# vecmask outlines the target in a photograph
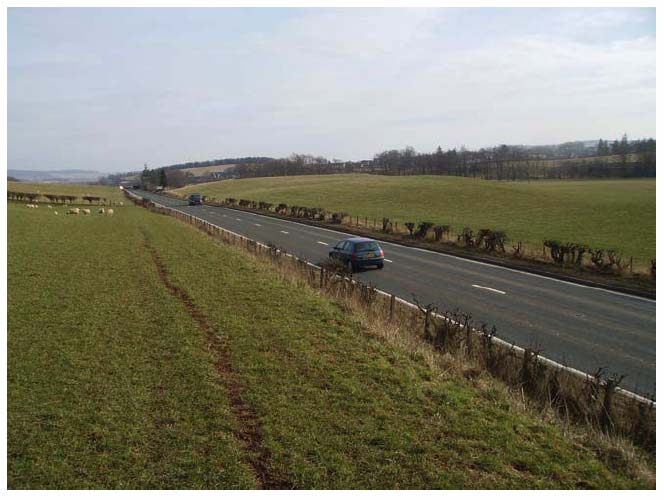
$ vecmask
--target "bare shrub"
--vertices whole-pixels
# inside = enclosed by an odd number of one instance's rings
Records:
[[[344,212],[335,212],[331,214],[331,222],[335,224],[339,224],[343,223],[344,217],[345,219],[348,215],[348,214]]]
[[[426,222],[420,222],[418,226],[417,230],[415,234],[415,237],[423,239],[425,239],[429,231],[430,230],[434,227],[434,223],[424,221]]]
[[[331,257],[327,257],[320,262],[320,266],[327,272],[333,275],[347,276],[349,274],[347,268],[341,260]]]
[[[288,209],[289,209],[288,205],[283,203],[279,203],[281,204],[278,204],[275,210],[276,213],[282,214],[284,215],[288,213]]]
[[[589,249],[591,261],[597,270],[603,273],[619,272],[629,265],[622,265],[622,257],[616,250],[612,249],[607,250],[605,249]]]
[[[406,222],[405,225],[409,232],[409,235],[412,236],[415,228],[415,223],[411,222]]]
[[[566,249],[559,241],[555,240],[544,240],[544,246],[550,250],[550,255],[552,260],[556,263],[562,265],[564,264],[565,257],[566,253]]]
[[[435,241],[441,241],[444,235],[449,234],[450,230],[450,226],[448,225],[436,225],[433,229],[434,231]]]
[[[488,229],[482,229],[478,231],[475,242],[475,246],[479,248],[483,247],[486,251],[494,252],[498,250],[505,252],[505,245],[507,238],[505,232],[499,230],[495,231]]]
[[[100,199],[100,197],[96,196],[87,195],[80,197],[85,201],[87,201],[90,205],[94,201],[98,203],[99,203]]]
[[[515,246],[514,244],[512,247],[512,255],[516,257],[523,257],[524,255],[523,243],[521,241],[517,241]]]
[[[474,233],[472,229],[467,227],[462,229],[462,233],[458,236],[458,241],[460,241],[467,247],[475,247],[475,242]]]

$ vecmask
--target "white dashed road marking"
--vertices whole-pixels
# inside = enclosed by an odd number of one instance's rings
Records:
[[[258,223],[255,223],[255,226],[261,227],[262,225]]]
[[[240,218],[236,218],[237,221],[241,221],[241,219]]]
[[[328,243],[323,242],[321,241],[317,241],[317,243],[325,246],[329,246]]]
[[[474,284],[473,283],[472,287],[483,289],[497,293],[504,295],[506,294],[506,292],[492,288],[482,286]]]
[[[281,230],[280,232],[284,234],[289,234],[289,232],[287,231]]]
[[[393,261],[389,259],[384,259],[385,262],[392,263]]]

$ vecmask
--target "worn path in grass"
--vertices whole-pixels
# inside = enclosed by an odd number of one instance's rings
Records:
[[[333,211],[344,211],[354,216],[380,219],[387,217],[400,223],[428,221],[452,225],[456,233],[467,226],[476,231],[483,228],[504,230],[512,241],[522,240],[538,250],[546,239],[575,242],[603,248],[616,248],[625,255],[635,257],[638,266],[646,266],[655,255],[655,179],[628,180],[507,182],[443,176],[387,176],[353,174],[339,175],[277,177],[222,181],[189,186],[175,191],[188,193],[195,192],[222,199],[227,197],[323,208]]]
[[[145,248],[140,226],[148,223],[145,213],[136,208],[117,209],[114,217],[55,216],[47,209],[32,210],[9,203],[8,230],[8,483],[11,488],[251,488],[257,483],[236,437],[239,427],[233,416],[227,392],[221,387],[213,356],[195,321],[162,283],[150,254]]]
[[[249,487],[352,488],[644,487],[649,485],[626,472],[618,460],[609,468],[583,440],[566,438],[560,429],[511,404],[500,385],[482,377],[475,383],[445,375],[419,358],[375,336],[335,303],[317,296],[312,290],[295,287],[269,267],[174,220],[133,206],[117,210],[115,217],[56,216],[9,203],[8,475],[11,488],[245,488]]]

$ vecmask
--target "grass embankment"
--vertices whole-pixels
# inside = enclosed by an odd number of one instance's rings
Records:
[[[472,381],[462,380],[429,365],[423,359],[376,336],[334,302],[319,297],[314,291],[293,286],[273,269],[174,220],[136,207],[119,208],[114,217],[54,216],[49,210],[32,210],[10,202],[8,221],[8,479],[11,488],[234,488],[278,485],[299,488],[627,488],[652,486],[614,457],[609,468],[583,440],[568,437],[558,428],[512,402],[499,384],[485,377]]]
[[[8,191],[45,194],[52,194],[71,195],[81,197],[86,195],[104,197],[109,201],[113,201],[117,202],[126,200],[122,192],[119,188],[99,185],[73,184],[43,183],[8,182]],[[46,199],[42,197],[39,201],[46,203]],[[78,200],[79,204],[83,200]]]
[[[175,192],[197,192],[220,199],[228,197],[322,208],[333,211],[344,211],[354,216],[376,218],[379,224],[383,216],[401,223],[427,221],[451,225],[455,233],[469,226],[476,231],[483,228],[504,230],[512,241],[520,240],[539,250],[546,239],[574,242],[602,248],[615,248],[627,256],[633,256],[637,265],[646,266],[655,255],[655,180],[548,181],[528,182],[501,182],[442,176],[379,176],[353,174],[341,175],[277,177],[224,181],[188,186]]]

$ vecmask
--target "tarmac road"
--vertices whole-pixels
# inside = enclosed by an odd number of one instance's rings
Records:
[[[381,241],[386,260],[384,269],[363,271],[355,277],[411,302],[415,296],[420,303],[436,305],[441,312],[458,309],[473,316],[473,322],[496,326],[498,337],[524,347],[538,348],[546,357],[592,374],[601,366],[609,372],[627,375],[621,387],[643,395],[654,396],[656,377],[655,323],[656,308],[653,300],[567,282],[453,256]],[[227,208],[208,206],[188,206],[186,202],[157,194],[135,191],[140,195],[166,206],[174,207],[232,231],[263,243],[270,243],[315,263],[327,257],[329,249],[340,239],[348,238],[350,234]]]

